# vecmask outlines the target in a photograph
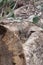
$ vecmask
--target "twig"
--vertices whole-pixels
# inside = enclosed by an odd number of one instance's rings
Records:
[[[13,6],[13,11],[15,9],[19,0],[17,0],[14,7]]]

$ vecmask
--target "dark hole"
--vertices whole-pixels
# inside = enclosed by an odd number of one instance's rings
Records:
[[[29,37],[32,33],[36,32],[34,31],[30,31]]]
[[[21,34],[21,31],[19,29],[19,34]]]
[[[7,16],[9,13],[9,11],[7,11],[6,14]]]
[[[19,57],[24,59],[24,54],[20,54],[22,55],[19,55]]]
[[[16,65],[16,63],[13,63],[13,65]]]
[[[2,22],[0,24],[4,25],[6,23]]]
[[[0,26],[0,35],[4,35],[6,32],[7,31],[5,27],[1,25]]]
[[[18,6],[18,8],[24,5],[22,4],[18,4],[17,8]]]
[[[14,8],[16,9],[23,6],[23,4],[16,4],[18,5]]]
[[[2,14],[2,18],[4,15],[4,11]]]
[[[36,31],[30,31],[30,33],[26,35],[27,38],[31,36],[31,34],[35,32]]]

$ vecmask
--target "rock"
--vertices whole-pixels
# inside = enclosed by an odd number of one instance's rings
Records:
[[[29,11],[29,6],[27,5],[25,6],[23,6],[15,10],[14,13],[16,16],[17,17],[21,17],[23,19],[27,19],[31,13],[30,9]]]
[[[43,65],[43,30],[39,30],[41,31],[37,30],[40,28],[35,27],[31,28],[31,31],[35,31],[33,33],[32,32],[30,36],[24,44],[23,43],[24,52],[26,60],[26,65]]]
[[[0,65],[20,65],[18,64],[25,65],[43,65],[43,58],[42,60],[43,56],[43,49],[42,51],[43,47],[43,29],[35,25],[34,24],[27,21],[25,23],[25,19],[22,23],[18,23],[14,22],[16,23],[12,22],[14,23],[8,23],[10,24],[6,23],[6,25],[4,21],[6,20],[3,21],[4,25],[2,24],[0,24],[0,59],[1,57],[0,61]]]
[[[10,26],[8,29],[8,26],[0,25],[0,65],[19,65],[21,62],[21,65],[25,65],[25,57],[23,51],[22,44],[20,40],[19,41],[19,37],[18,39],[17,37],[14,32],[14,31],[10,29]],[[14,60],[13,61],[13,59],[14,59]]]

